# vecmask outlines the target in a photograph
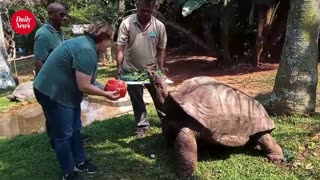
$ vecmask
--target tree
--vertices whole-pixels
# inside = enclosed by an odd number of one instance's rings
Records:
[[[269,37],[269,31],[275,20],[277,9],[279,4],[279,0],[251,0],[247,1],[233,0],[178,0],[177,3],[183,4],[182,11],[182,16],[189,16],[193,11],[200,10],[201,14],[202,25],[204,30],[205,39],[207,43],[213,51],[213,55],[218,56],[219,65],[227,67],[233,65],[237,60],[239,56],[244,60],[250,59],[251,64],[255,66],[258,65],[264,50],[266,50],[265,46],[267,46],[267,40]],[[246,48],[243,44],[250,44],[255,47],[255,55],[251,55],[251,50]],[[257,21],[258,31],[254,33],[248,25],[255,26]],[[251,35],[256,34],[256,40],[255,45],[251,43]],[[205,14],[213,14],[215,10],[216,12],[215,18],[202,18],[208,16]],[[247,36],[247,40],[239,38],[239,36]],[[248,7],[252,10],[247,15]],[[249,23],[245,21],[249,18]],[[213,35],[213,33],[219,36],[218,37]],[[218,21],[218,24],[213,22]],[[250,16],[244,18],[243,16]],[[212,9],[208,9],[209,6]],[[254,56],[251,58],[248,56]],[[245,52],[240,52],[241,50]]]
[[[16,84],[8,64],[7,59],[8,57],[7,52],[5,46],[5,40],[3,28],[1,14],[0,16],[0,90],[3,89],[7,89],[16,87]]]
[[[202,26],[204,30],[204,33],[207,37],[206,41],[212,50],[214,55],[218,56],[219,65],[228,67],[232,65],[232,58],[230,48],[230,32],[234,23],[235,19],[236,9],[236,0],[189,0],[185,1],[176,1],[179,3],[183,4],[182,11],[182,15],[185,17],[189,15],[194,11],[200,8],[206,4],[210,4],[211,6],[210,12],[204,12],[201,16]],[[217,23],[209,22],[206,16],[214,11],[214,10],[218,11],[217,17],[212,19],[217,19]],[[220,37],[216,39],[213,38],[212,31],[214,25],[219,27],[217,31]],[[216,44],[218,44],[220,50],[216,50]]]
[[[270,0],[266,1],[262,0],[256,0],[254,4],[253,5],[257,10],[258,22],[257,35],[256,40],[255,55],[252,62],[253,66],[257,66],[259,63],[262,55],[270,30],[272,23],[274,19],[274,16],[278,6],[277,6],[280,2],[276,5],[274,0]],[[253,7],[252,10],[254,9]]]
[[[291,0],[287,23],[284,47],[282,52],[280,65],[277,73],[273,92],[271,96],[270,103],[272,110],[277,114],[284,114],[288,115],[299,114],[308,114],[315,111],[316,99],[316,93],[318,78],[317,66],[318,54],[319,14],[318,7],[319,9],[319,4],[318,0]]]

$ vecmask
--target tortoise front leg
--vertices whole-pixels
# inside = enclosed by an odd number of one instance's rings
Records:
[[[197,145],[195,135],[191,129],[187,128],[182,128],[178,134],[178,135],[175,141],[175,149],[177,162],[177,166],[176,173],[179,179],[180,178],[187,177],[191,176],[193,172],[195,169],[197,161]]]
[[[282,149],[276,142],[274,138],[268,133],[264,133],[266,134],[262,134],[258,139],[258,144],[264,152],[269,160],[274,161],[284,160],[284,157]]]
[[[162,121],[161,123],[162,129],[162,133],[165,139],[166,143],[170,146],[174,145],[175,141],[175,140],[177,136],[180,131],[180,129],[176,123],[175,121],[169,120],[168,119],[166,116]]]

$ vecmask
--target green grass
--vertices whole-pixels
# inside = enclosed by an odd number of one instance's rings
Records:
[[[314,138],[309,134],[312,130],[320,121],[320,117],[311,117],[307,118],[295,117],[274,118],[278,128],[273,133],[274,136],[285,151],[286,155],[291,165],[287,166],[281,166],[270,163],[257,151],[251,151],[239,149],[224,151],[211,149],[210,151],[203,149],[199,151],[199,162],[196,170],[193,179],[246,179],[268,179],[272,180],[279,179],[320,179],[320,137]],[[86,143],[86,147],[87,155],[98,165],[100,172],[88,179],[102,180],[109,179],[140,179],[144,180],[155,179],[175,179],[174,168],[174,152],[172,148],[167,146],[161,136],[160,123],[153,108],[149,106],[150,118],[152,127],[145,138],[140,139],[134,138],[134,121],[132,115],[126,115],[101,122],[96,122],[84,128],[84,132],[90,136],[93,140]],[[0,139],[0,179],[9,180],[16,180],[25,179],[40,180],[44,179],[53,180],[61,178],[61,173],[53,152],[49,150],[46,134],[31,135],[21,136],[10,139]],[[151,159],[150,154],[155,154],[157,158]]]
[[[113,78],[115,78],[117,69],[116,66],[116,64],[110,64],[104,67],[99,67],[98,75],[97,80],[101,83],[106,83],[108,79]]]
[[[12,90],[8,90],[6,91],[0,91],[0,113],[6,110],[10,109],[14,107],[16,107],[22,104],[22,103],[12,101],[6,97],[9,95],[14,91]]]

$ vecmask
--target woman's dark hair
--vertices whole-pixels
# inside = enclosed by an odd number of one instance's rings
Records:
[[[96,21],[96,22],[89,26],[84,32],[85,35],[89,36],[94,39],[95,42],[98,43],[106,39],[111,39],[112,41],[113,34],[113,30],[109,24],[109,23],[102,21]]]

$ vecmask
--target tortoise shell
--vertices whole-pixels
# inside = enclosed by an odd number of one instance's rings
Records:
[[[219,144],[230,146],[241,146],[248,142],[250,136],[263,132],[271,132],[275,127],[273,121],[269,116],[264,107],[256,100],[244,93],[224,83],[208,77],[201,76],[189,79],[183,82],[178,90],[173,92],[170,92],[169,95],[185,112],[210,132],[210,136]]]

